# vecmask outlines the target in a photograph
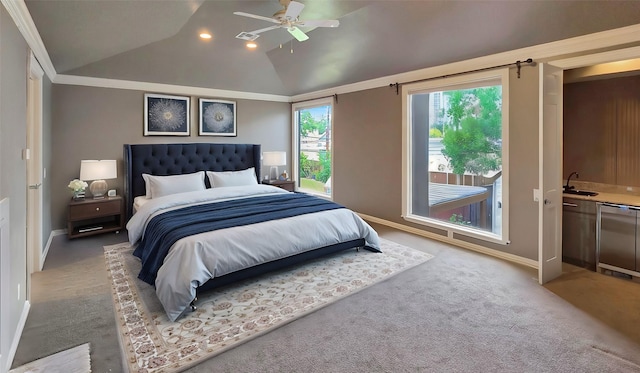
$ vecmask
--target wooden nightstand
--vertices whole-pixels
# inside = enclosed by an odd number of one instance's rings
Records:
[[[295,191],[295,181],[289,180],[263,180],[262,183],[263,184],[275,186],[292,192]]]
[[[124,219],[124,202],[123,198],[119,196],[113,197],[106,197],[102,199],[93,199],[89,198],[82,200],[70,200],[68,207],[68,236],[70,239],[80,237],[115,231],[117,232],[123,229],[125,224]]]

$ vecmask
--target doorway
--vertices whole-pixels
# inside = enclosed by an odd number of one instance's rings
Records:
[[[43,193],[42,182],[44,175],[42,155],[43,115],[43,97],[42,79],[44,72],[32,52],[29,61],[29,71],[27,91],[27,150],[25,155],[27,171],[27,183],[28,187],[27,198],[27,228],[26,232],[27,256],[26,300],[30,299],[31,274],[41,270],[44,263],[44,258],[42,234],[43,202]]]
[[[551,262],[547,261],[548,258],[542,255],[544,249],[549,253],[550,249],[544,247],[545,224],[551,223],[555,228],[556,236],[553,241],[561,247],[556,247],[551,250],[561,257],[562,252],[561,245],[562,220],[557,218],[557,214],[548,217],[556,220],[551,222],[546,221],[547,217],[542,212],[546,198],[540,198],[539,202],[540,210],[539,239],[538,243],[539,247],[538,263],[539,281],[541,284],[550,281],[561,274],[556,262]],[[606,63],[626,60],[640,58],[640,47],[622,49],[553,61],[547,64],[562,71],[572,69]],[[540,161],[539,166],[541,175],[543,173],[544,163]],[[541,108],[541,118],[548,114]],[[561,115],[558,124],[561,132],[562,124]],[[562,179],[556,186],[558,190],[561,189]],[[557,204],[561,200],[562,196],[555,198]],[[562,147],[561,143],[558,147],[561,155]],[[562,74],[558,76],[562,79]],[[558,84],[562,85],[562,80]],[[542,101],[538,104],[542,105]],[[541,128],[543,121],[541,120]]]

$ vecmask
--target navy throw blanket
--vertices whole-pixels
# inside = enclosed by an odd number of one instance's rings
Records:
[[[146,228],[143,239],[132,254],[141,259],[142,265],[138,278],[154,286],[157,273],[172,245],[181,238],[214,230],[246,225],[316,212],[336,209],[345,207],[328,200],[300,193],[287,194],[255,197],[243,199],[209,203],[181,208],[160,214],[151,219]]]

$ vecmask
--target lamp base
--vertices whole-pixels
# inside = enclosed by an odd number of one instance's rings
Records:
[[[94,199],[100,199],[104,198],[104,196],[108,189],[108,185],[106,181],[104,180],[95,180],[90,184],[89,189]]]
[[[279,176],[278,166],[271,166],[269,175],[270,180],[278,180]]]

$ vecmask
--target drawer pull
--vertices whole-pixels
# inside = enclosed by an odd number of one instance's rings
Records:
[[[101,209],[98,207],[96,207],[96,211],[99,211]]]

